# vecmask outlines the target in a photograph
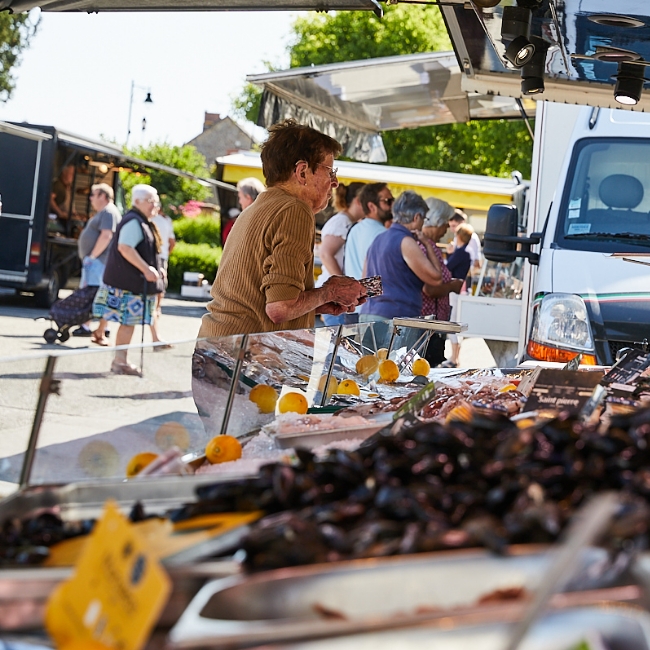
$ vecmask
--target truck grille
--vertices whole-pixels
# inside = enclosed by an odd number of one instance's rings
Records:
[[[623,348],[631,348],[644,349],[644,342],[616,341],[610,340],[608,342],[613,364],[616,360],[616,353]]]

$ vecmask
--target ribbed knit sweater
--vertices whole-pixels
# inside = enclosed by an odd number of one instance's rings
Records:
[[[220,265],[211,293],[213,300],[207,305],[208,313],[203,316],[199,337],[213,337],[314,327],[315,316],[313,311],[293,320],[275,324],[267,315],[265,309],[267,303],[296,299],[301,292],[314,288],[313,255],[315,232],[315,219],[310,207],[304,202],[282,189],[273,187],[258,196],[257,200],[238,217],[227,239]]]

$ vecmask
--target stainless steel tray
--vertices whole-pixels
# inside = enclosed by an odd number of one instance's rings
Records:
[[[67,485],[41,486],[29,487],[10,496],[0,502],[0,522],[13,517],[24,518],[42,509],[55,509],[58,515],[65,520],[92,518],[100,516],[107,498],[114,500],[122,511],[127,514],[136,502],[140,500],[148,514],[162,514],[172,507],[196,500],[195,489],[199,485],[234,481],[253,477],[248,474],[222,476],[214,475],[170,476],[129,480],[118,479],[93,482],[72,483]]]
[[[573,650],[582,642],[589,641],[593,650],[604,647],[631,650],[648,650],[650,646],[650,614],[635,608],[608,605],[601,607],[578,608],[549,614],[541,619],[531,630],[520,646],[520,650]],[[450,621],[446,629],[436,629],[426,625],[404,629],[369,633],[319,640],[258,646],[257,650],[339,650],[504,650],[508,641],[509,626],[505,623],[487,625],[455,627]]]
[[[283,449],[298,447],[310,449],[323,445],[344,440],[357,439],[365,440],[373,434],[380,430],[385,426],[386,422],[380,422],[358,427],[351,427],[308,432],[302,432],[283,434],[273,434],[278,446]]]
[[[541,547],[513,547],[511,556],[499,557],[477,550],[445,552],[327,564],[278,570],[248,577],[235,577],[208,583],[200,591],[170,633],[170,642],[174,647],[191,648],[200,647],[231,648],[331,635],[342,635],[385,626],[387,621],[416,615],[419,609],[467,607],[476,603],[480,597],[499,589],[514,587],[534,588],[551,562],[552,554]],[[581,557],[580,564],[586,567],[605,558],[607,552],[589,548]],[[327,611],[341,614],[343,618],[324,618],[319,612]]]

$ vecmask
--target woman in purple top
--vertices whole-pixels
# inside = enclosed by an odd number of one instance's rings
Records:
[[[450,218],[455,214],[455,210],[449,203],[433,197],[426,199],[428,210],[423,227],[423,233],[431,242],[442,269],[442,283],[435,287],[435,292],[430,290],[428,294],[423,292],[421,316],[430,316],[434,319],[448,321],[450,317],[451,309],[449,297],[449,293],[458,293],[462,285],[462,280],[454,280],[452,272],[445,266],[443,256],[437,244],[448,230]],[[424,358],[434,367],[445,361],[444,351],[446,336],[436,333],[430,339]],[[420,244],[422,252],[426,255],[426,249]]]
[[[359,322],[377,322],[382,324],[374,327],[378,347],[386,347],[390,337],[388,321],[395,317],[420,317],[422,305],[422,291],[429,292],[442,282],[442,269],[431,243],[421,232],[428,206],[421,196],[411,191],[405,191],[393,204],[393,223],[387,231],[377,236],[368,250],[365,277],[380,275],[383,283],[383,294],[369,299],[362,307]],[[407,334],[397,344],[409,347],[417,338],[418,330],[407,330]],[[426,255],[422,254],[418,242],[425,246]]]

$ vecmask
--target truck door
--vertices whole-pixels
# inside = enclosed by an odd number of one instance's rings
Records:
[[[0,132],[0,191],[3,203],[3,211],[0,217],[0,280],[7,282],[26,283],[32,243],[40,165],[43,143],[42,139],[31,139],[10,133]]]

